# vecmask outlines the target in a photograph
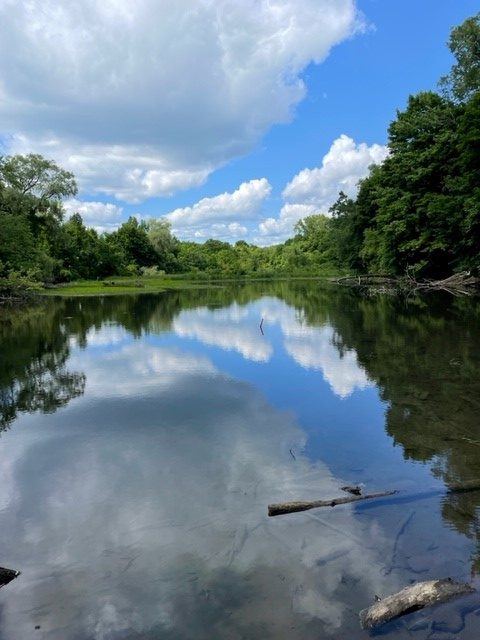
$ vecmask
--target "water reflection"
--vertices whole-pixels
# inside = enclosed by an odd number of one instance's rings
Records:
[[[355,389],[363,389],[369,385],[369,380],[364,369],[358,365],[356,353],[353,349],[338,350],[336,330],[326,320],[318,326],[313,326],[308,323],[303,312],[294,309],[276,299],[267,299],[262,302],[262,316],[266,318],[268,323],[279,323],[284,337],[284,345],[286,350],[296,363],[305,368],[320,370],[334,393],[343,398],[352,394]]]
[[[350,509],[325,519],[306,514],[294,520],[267,520],[266,504],[270,500],[319,492],[329,495],[338,491],[338,482],[323,463],[311,464],[299,454],[294,462],[288,450],[301,451],[306,436],[291,417],[275,410],[250,386],[220,375],[205,359],[195,362],[189,353],[134,349],[122,347],[118,364],[126,379],[133,373],[133,386],[125,386],[116,378],[105,379],[105,361],[82,360],[88,380],[104,380],[99,388],[95,382],[87,407],[77,405],[42,422],[43,435],[33,443],[24,434],[3,443],[3,454],[14,469],[9,489],[10,509],[29,515],[23,526],[2,516],[3,537],[11,541],[3,551],[13,559],[21,552],[23,573],[5,603],[1,621],[6,637],[26,637],[34,622],[53,638],[79,637],[266,638],[317,638],[319,633],[334,632],[347,620],[356,625],[356,617],[350,610],[352,599],[361,597],[359,587],[375,592],[386,581],[379,571],[378,554],[386,541],[373,523],[358,521]],[[365,542],[375,537],[374,549]],[[54,437],[62,427],[62,438]]]
[[[63,324],[59,321],[56,306],[50,306],[44,311],[43,307],[7,312],[9,316],[0,321],[0,431],[9,427],[19,413],[40,411],[50,413],[65,405],[72,399],[81,395],[84,391],[85,377],[81,372],[69,370],[66,365],[70,355],[70,351]]]
[[[203,308],[181,312],[173,323],[173,329],[178,336],[198,339],[205,344],[219,347],[228,350],[235,350],[247,359],[259,362],[268,362],[273,354],[272,344],[264,338],[259,330],[258,313],[252,313],[249,309],[234,303],[227,308],[210,310]]]
[[[321,511],[268,520],[265,507],[269,502],[336,495],[342,483],[365,480],[381,489],[394,486],[417,492],[480,476],[480,438],[477,421],[480,397],[479,307],[475,302],[433,298],[426,302],[356,298],[353,294],[300,283],[265,283],[256,285],[138,297],[47,301],[41,307],[4,315],[1,325],[0,399],[3,423],[14,426],[0,437],[0,519],[3,563],[23,570],[22,576],[0,592],[0,638],[29,638],[38,624],[45,637],[56,639],[183,638],[361,638],[356,612],[371,602],[375,594],[386,595],[413,580],[450,575],[461,580],[477,574],[479,566],[478,493],[352,509]],[[433,618],[418,616],[387,628],[392,637],[447,637],[460,628],[471,638],[479,629],[470,605],[450,604]],[[385,410],[378,428],[365,426]],[[313,456],[311,442],[320,442]],[[265,336],[258,330],[263,317]]]

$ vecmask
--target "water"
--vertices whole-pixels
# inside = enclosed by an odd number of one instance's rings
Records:
[[[480,557],[479,492],[447,495],[445,489],[454,482],[480,478],[480,304],[443,296],[405,302],[399,298],[360,298],[351,292],[300,282],[217,287],[149,296],[47,300],[36,308],[1,312],[0,325],[0,543],[0,565],[21,570],[21,576],[0,591],[0,639],[162,639],[293,640],[363,638],[357,612],[413,581],[449,576],[479,585]],[[477,638],[480,630],[480,603],[475,595],[389,623],[380,632],[392,638]],[[268,518],[267,504],[289,500],[331,498],[341,495],[340,486],[362,482],[366,491],[399,488],[402,497]]]

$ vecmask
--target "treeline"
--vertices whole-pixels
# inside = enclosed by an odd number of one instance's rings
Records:
[[[198,277],[221,276],[226,277],[315,274],[340,272],[402,274],[408,271],[420,277],[441,277],[466,269],[478,273],[480,266],[480,13],[451,31],[449,46],[456,60],[451,72],[440,81],[440,93],[422,92],[409,98],[407,108],[399,112],[389,128],[389,155],[382,165],[372,167],[368,176],[360,182],[357,198],[352,199],[341,193],[327,215],[311,215],[296,225],[294,237],[279,245],[262,248],[238,240],[234,245],[214,239],[201,244],[179,241],[173,236],[167,220],[139,221],[132,217],[112,233],[99,233],[86,227],[78,213],[65,221],[61,200],[77,195],[75,176],[36,154],[0,158],[0,292],[31,289],[38,283],[54,283],[82,279],[96,279],[116,275],[139,275],[159,272],[184,273]]]

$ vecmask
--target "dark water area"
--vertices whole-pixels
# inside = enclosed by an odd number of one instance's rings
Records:
[[[380,598],[416,581],[449,576],[480,587],[480,491],[462,494],[447,493],[451,485],[480,477],[480,305],[476,301],[436,295],[407,301],[396,297],[361,297],[348,290],[321,287],[318,283],[271,283],[126,297],[50,299],[33,308],[0,311],[0,565],[23,571],[19,577],[0,591],[0,640],[30,639],[75,640],[163,639],[170,640],[361,639],[370,635],[359,627],[358,612]],[[381,628],[378,637],[444,640],[480,637],[480,594],[476,594],[404,617]],[[338,497],[344,484],[361,483],[367,492],[398,488],[400,495],[373,502],[267,518],[268,503]]]

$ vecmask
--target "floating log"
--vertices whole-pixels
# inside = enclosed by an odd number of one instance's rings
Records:
[[[20,575],[20,572],[18,571],[0,567],[0,588],[4,586]]]
[[[301,501],[272,504],[268,505],[268,516],[275,516],[284,514],[309,510],[313,508],[328,507],[334,507],[338,505],[354,502],[368,500],[381,497],[390,496],[399,492],[395,490],[363,495],[354,495],[346,497],[341,497],[329,500]]]
[[[450,578],[422,582],[406,587],[397,593],[376,601],[372,606],[361,611],[359,615],[362,629],[370,629],[374,628],[399,617],[438,603],[444,602],[458,596],[474,592],[474,588],[468,584],[455,582]]]

